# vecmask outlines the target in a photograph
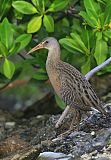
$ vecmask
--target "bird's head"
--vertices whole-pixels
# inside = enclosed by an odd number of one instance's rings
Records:
[[[59,45],[56,39],[52,37],[48,37],[46,38],[40,43],[29,51],[27,54],[29,54],[35,51],[40,49],[45,48],[49,50],[53,50],[55,48],[59,46]]]

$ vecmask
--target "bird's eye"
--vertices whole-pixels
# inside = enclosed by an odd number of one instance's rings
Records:
[[[48,41],[45,41],[46,44],[48,44]]]

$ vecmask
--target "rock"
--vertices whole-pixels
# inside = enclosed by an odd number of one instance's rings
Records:
[[[95,137],[96,135],[94,131],[92,131],[91,134],[91,136]]]
[[[96,154],[97,153],[102,152],[102,149],[107,146],[110,140],[111,133],[111,129],[102,129],[95,132],[96,137],[92,137],[91,133],[87,133],[82,131],[76,132],[74,132],[67,136],[63,138],[58,138],[54,139],[52,143],[48,146],[48,151],[61,152],[68,154],[66,155],[71,154],[76,159],[85,154],[85,153],[89,153],[93,152],[93,154],[94,157]],[[46,149],[47,148],[44,148],[44,152]],[[94,153],[95,152],[96,150],[96,153]]]
[[[111,128],[109,129],[104,130],[104,129],[98,132],[98,136],[97,134],[96,139],[95,137],[92,141],[92,145],[95,149],[100,150],[107,145],[107,143],[111,136]]]
[[[38,156],[37,160],[55,160],[53,159],[62,160],[73,160],[73,158],[72,157],[62,153],[48,152],[42,152],[44,153],[40,153],[39,158]]]
[[[111,116],[109,116],[106,120],[101,114],[97,113],[93,113],[87,120],[83,121],[82,120],[81,126],[79,131],[73,131],[69,134],[63,136],[58,134],[64,131],[62,129],[60,129],[60,132],[56,129],[55,128],[55,124],[59,117],[59,115],[49,116],[51,115],[45,115],[33,117],[26,119],[27,118],[15,119],[9,118],[8,120],[1,122],[3,121],[0,122],[1,136],[6,135],[1,139],[0,146],[0,155],[3,160],[17,160],[21,158],[21,160],[24,160],[37,159],[40,153],[46,153],[46,151],[52,155],[50,156],[55,156],[55,153],[61,153],[66,156],[61,159],[68,160],[94,160],[98,159],[103,158],[107,160],[111,159],[111,147],[110,149],[111,141]],[[16,123],[11,123],[14,122]]]
[[[5,128],[8,129],[13,128],[14,127],[16,123],[14,122],[6,122],[5,124]]]

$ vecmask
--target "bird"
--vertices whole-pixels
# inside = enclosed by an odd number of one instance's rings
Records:
[[[73,109],[74,113],[74,118],[73,116],[72,122],[70,126],[70,131],[73,127],[74,122],[76,119],[77,123],[77,126],[79,126],[81,118],[81,114],[83,110],[83,112],[91,111],[92,109],[93,108],[100,112],[101,113],[106,116],[108,114],[107,113],[103,107],[103,102],[99,99],[90,83],[89,82],[81,72],[73,66],[68,63],[65,62],[60,59],[61,52],[59,42],[53,37],[47,37],[41,42],[29,51],[27,54],[30,54],[35,51],[43,48],[48,49],[48,54],[46,62],[46,70],[49,77],[49,79],[57,95],[63,100],[66,105]]]

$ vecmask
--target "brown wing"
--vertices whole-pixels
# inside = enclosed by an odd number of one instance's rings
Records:
[[[90,84],[86,79],[77,69],[70,65],[64,62],[65,63],[60,64],[59,71],[60,69],[60,74],[61,88],[60,93],[61,91],[61,96],[64,102],[68,105],[73,107],[73,106],[79,109],[84,110],[91,110],[91,107],[93,107],[97,109],[98,110],[103,113],[104,111],[101,106],[101,102],[92,88]]]

